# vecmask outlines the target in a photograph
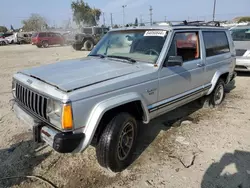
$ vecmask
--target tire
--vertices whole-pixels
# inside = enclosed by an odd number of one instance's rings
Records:
[[[35,45],[39,48],[41,48],[43,46],[41,45]]]
[[[83,45],[81,44],[74,44],[72,45],[73,47],[76,51],[80,51],[82,49]]]
[[[215,107],[215,106],[219,106],[222,103],[225,96],[225,82],[221,79],[219,79],[213,91],[210,96],[209,104]]]
[[[42,45],[44,48],[48,48],[49,46],[49,45],[48,41],[44,41],[43,40]]]
[[[84,49],[88,51],[91,51],[93,49],[94,45],[93,41],[90,40],[86,40],[84,43]]]
[[[133,157],[133,153],[135,149],[135,145],[137,136],[138,126],[136,121],[134,117],[127,113],[123,112],[115,116],[108,124],[104,130],[96,147],[96,153],[98,162],[101,166],[109,169],[114,172],[120,172],[126,168],[131,164]],[[126,140],[120,139],[124,130],[131,130],[127,136],[129,137],[122,137]],[[121,152],[124,150],[128,152],[125,154]],[[123,140],[123,142],[119,141]],[[129,140],[131,140],[130,142],[129,144]]]

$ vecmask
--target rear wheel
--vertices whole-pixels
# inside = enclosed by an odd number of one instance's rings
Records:
[[[216,106],[220,105],[223,101],[225,94],[225,82],[221,79],[219,79],[213,91],[210,96],[210,103],[212,106]]]
[[[41,48],[43,46],[39,44],[40,45],[35,45],[39,48]]]
[[[86,40],[84,43],[84,49],[88,51],[91,51],[93,49],[94,45],[93,41],[90,40]]]
[[[48,48],[49,46],[49,45],[48,41],[44,41],[43,40],[42,45],[44,48]]]
[[[97,159],[100,165],[106,168],[108,168],[114,172],[119,172],[123,170],[131,164],[136,141],[137,133],[138,128],[137,123],[134,117],[127,113],[124,112],[117,115],[109,122],[107,126],[103,132],[96,148]]]

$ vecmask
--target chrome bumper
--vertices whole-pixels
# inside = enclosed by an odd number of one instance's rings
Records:
[[[29,114],[26,110],[19,106],[19,104],[15,102],[13,108],[18,118],[25,122],[33,131],[33,137],[36,142],[40,142],[43,141],[45,142],[58,152],[63,153],[70,153],[74,151],[78,146],[85,136],[83,133],[63,132],[56,130],[50,126],[33,116]]]

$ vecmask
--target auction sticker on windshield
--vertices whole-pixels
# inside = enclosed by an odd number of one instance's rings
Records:
[[[144,36],[157,36],[164,37],[166,35],[167,31],[159,30],[152,30],[150,31],[146,31],[144,34]]]

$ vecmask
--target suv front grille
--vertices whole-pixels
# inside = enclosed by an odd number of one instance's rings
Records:
[[[47,120],[48,118],[46,114],[46,111],[48,98],[45,97],[25,87],[18,83],[16,83],[16,91],[15,96],[16,94],[16,99],[23,105],[31,111],[37,115]]]

